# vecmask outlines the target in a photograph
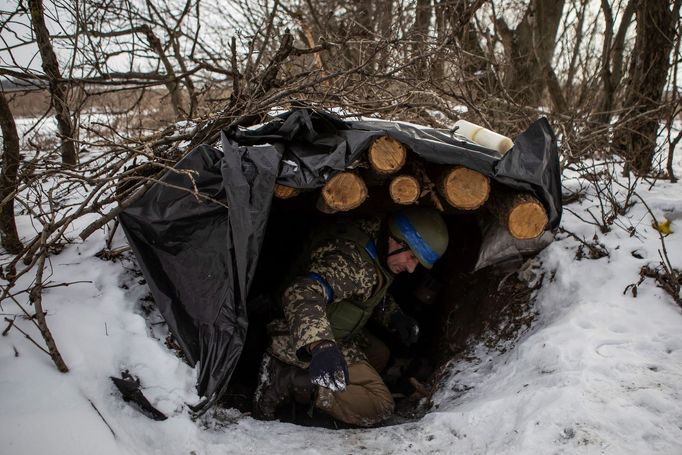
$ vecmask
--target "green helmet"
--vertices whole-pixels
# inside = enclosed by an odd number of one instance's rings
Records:
[[[389,232],[395,238],[406,243],[424,267],[430,270],[433,265],[444,253],[448,246],[449,238],[447,227],[440,213],[433,209],[418,207],[410,207],[390,215],[388,222]]]

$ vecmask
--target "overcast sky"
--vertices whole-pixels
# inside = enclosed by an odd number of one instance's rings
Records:
[[[26,14],[18,13],[7,26],[0,31],[0,35],[2,39],[0,54],[0,63],[4,68],[15,69],[18,67],[30,67],[34,69],[40,70],[41,62],[40,58],[37,54],[37,46],[34,44],[27,45],[12,49],[14,62],[5,48],[15,46],[20,43],[20,39],[30,37],[31,32],[29,19]],[[2,12],[3,21],[10,14],[18,9],[18,0],[0,0],[0,9]]]

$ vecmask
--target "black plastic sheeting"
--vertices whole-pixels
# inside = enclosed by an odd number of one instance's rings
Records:
[[[161,313],[190,363],[199,366],[198,393],[206,398],[193,408],[200,413],[206,410],[224,393],[243,347],[247,328],[246,298],[255,272],[268,218],[275,183],[298,188],[319,188],[334,174],[347,168],[365,151],[377,136],[387,135],[399,140],[413,152],[430,162],[451,165],[464,165],[508,186],[533,193],[545,205],[549,218],[548,230],[558,227],[561,215],[561,194],[559,162],[555,137],[546,119],[539,119],[515,140],[513,149],[502,157],[494,151],[457,139],[447,131],[421,128],[406,123],[379,121],[344,121],[333,114],[297,108],[256,129],[224,131],[222,135],[222,151],[204,144],[194,149],[144,195],[120,215],[121,223]],[[194,177],[194,182],[187,176],[190,171]]]

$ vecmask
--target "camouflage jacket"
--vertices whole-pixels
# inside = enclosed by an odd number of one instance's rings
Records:
[[[268,328],[272,337],[271,354],[287,363],[307,368],[310,357],[305,346],[317,341],[330,340],[337,343],[349,365],[366,359],[363,349],[366,345],[365,335],[361,332],[348,339],[335,340],[326,313],[326,290],[320,282],[301,274],[291,282],[284,292],[281,300],[285,319],[279,319],[270,323]],[[376,268],[375,264],[363,257],[355,243],[344,239],[333,239],[321,243],[311,251],[306,272],[313,272],[323,277],[331,288],[335,299],[341,300],[355,298],[363,301],[369,299],[380,284],[380,273]],[[386,298],[375,308],[371,318],[389,329],[391,316],[401,310],[392,297],[387,294]],[[376,242],[380,224],[379,218],[357,222],[357,225]]]

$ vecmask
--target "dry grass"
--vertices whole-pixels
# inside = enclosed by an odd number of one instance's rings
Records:
[[[18,91],[6,92],[11,111],[16,118],[35,117],[45,114],[50,107],[50,100],[48,90]]]
[[[104,93],[99,93],[93,89],[73,88],[69,96],[69,105],[73,111],[78,110],[82,113],[88,113],[107,114],[118,119],[117,129],[132,132],[137,130],[141,131],[160,130],[176,121],[167,91],[161,88],[141,89],[142,88],[121,89]],[[50,95],[46,88],[37,90],[19,90],[6,92],[12,113],[17,118],[33,118],[45,115],[51,116]],[[217,86],[199,93],[196,117],[203,117],[221,108],[229,96],[229,91]],[[189,105],[189,97],[185,94],[183,102],[185,106]]]

